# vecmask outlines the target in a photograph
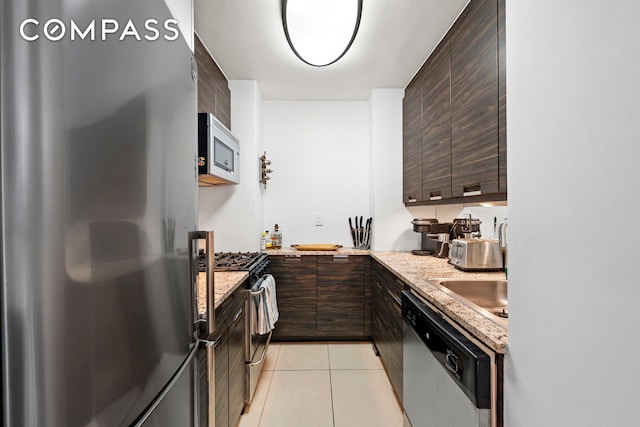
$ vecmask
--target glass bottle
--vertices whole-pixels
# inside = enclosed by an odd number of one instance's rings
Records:
[[[279,228],[278,224],[275,224],[274,229],[274,230],[271,235],[272,245],[273,249],[281,249],[282,245],[282,234],[279,230]]]

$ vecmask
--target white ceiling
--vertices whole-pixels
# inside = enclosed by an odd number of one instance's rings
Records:
[[[229,80],[257,80],[264,100],[367,100],[373,88],[404,88],[467,4],[469,0],[364,0],[360,29],[349,52],[337,63],[322,68],[312,67],[299,60],[290,49],[283,33],[279,0],[195,0],[195,30]]]

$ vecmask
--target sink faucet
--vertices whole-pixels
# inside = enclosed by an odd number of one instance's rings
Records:
[[[506,230],[508,223],[508,218],[504,218],[500,223],[499,225],[498,232],[498,238],[499,244],[501,248],[505,248],[507,247],[507,243]]]
[[[498,230],[498,240],[503,256],[503,262],[505,274],[508,274],[507,253],[507,239],[506,232],[508,224],[508,218],[504,218],[500,223]]]

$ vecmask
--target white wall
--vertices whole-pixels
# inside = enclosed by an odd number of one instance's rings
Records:
[[[370,207],[371,215],[374,219],[373,227],[372,250],[395,250],[404,251],[418,248],[420,235],[413,232],[411,222],[413,218],[409,211],[405,208],[402,199],[402,101],[405,91],[401,89],[374,89],[371,94],[369,101],[370,119],[370,145],[371,149],[370,184]]]
[[[259,182],[258,159],[263,152],[262,135],[262,110],[263,102],[257,83],[253,81],[229,81],[231,93],[231,131],[240,140],[240,183],[236,185],[209,187],[199,187],[199,229],[215,231],[215,251],[258,251],[260,235],[263,226],[263,191]]]
[[[165,2],[173,16],[178,22],[178,27],[180,28],[182,35],[193,52],[194,50],[194,42],[193,31],[194,33],[193,17],[194,9],[193,4],[193,0],[165,0]]]
[[[309,102],[265,101],[264,106],[264,147],[272,164],[273,171],[264,196],[264,227],[270,231],[278,224],[283,233],[283,245],[317,243],[332,243],[352,247],[348,218],[358,215],[367,218],[369,214],[369,116],[368,102]],[[315,213],[323,214],[323,226],[315,226]]]
[[[640,169],[638,165],[638,143],[640,139],[640,56],[638,52],[640,4],[637,0],[606,2],[531,0],[506,3],[509,180],[510,340],[506,362],[505,381],[506,426],[515,427],[593,426],[626,427],[639,424],[638,399],[640,341],[638,337],[640,284],[637,260],[638,247],[633,225],[640,210]]]

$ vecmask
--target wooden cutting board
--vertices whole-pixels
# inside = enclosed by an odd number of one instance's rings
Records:
[[[334,251],[342,247],[342,245],[330,244],[295,244],[290,246],[301,251]]]

